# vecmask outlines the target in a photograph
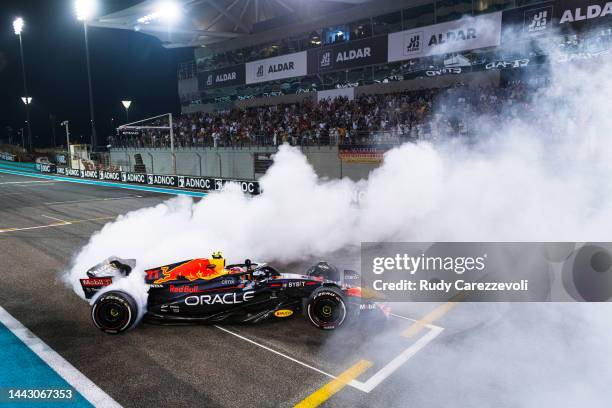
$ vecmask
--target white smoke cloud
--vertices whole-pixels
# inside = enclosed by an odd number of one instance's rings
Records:
[[[607,139],[612,132],[612,117],[609,113],[609,98],[612,88],[608,73],[610,64],[564,64],[561,69],[553,69],[551,85],[534,91],[531,113],[500,124],[487,116],[469,118],[477,143],[468,145],[460,141],[406,144],[388,152],[383,165],[371,173],[367,181],[358,183],[348,180],[320,180],[297,148],[282,146],[275,158],[275,163],[261,180],[264,193],[249,199],[232,186],[195,203],[191,198],[179,197],[153,207],[131,212],[106,225],[76,256],[66,279],[80,292],[78,280],[88,268],[111,255],[137,259],[137,270],[206,255],[220,249],[233,262],[247,258],[287,262],[320,256],[366,241],[398,240],[405,241],[498,241],[509,240],[570,241],[609,240],[612,234],[612,186],[606,181],[612,169],[612,146]],[[362,190],[359,207],[353,203],[357,186]],[[513,106],[506,106],[508,116]]]
[[[150,208],[133,211],[104,226],[75,257],[65,278],[82,297],[79,281],[89,267],[112,255],[138,260],[134,274],[123,285],[143,301],[147,296],[141,273],[147,268],[207,255],[221,249],[232,263],[247,258],[285,263],[317,257],[355,247],[362,241],[612,241],[612,157],[610,99],[612,94],[611,61],[600,59],[586,63],[552,64],[550,85],[532,89],[529,113],[504,122],[488,116],[468,117],[475,139],[469,144],[459,140],[406,144],[387,153],[383,165],[371,173],[365,182],[320,179],[298,149],[282,145],[269,172],[260,180],[264,193],[250,199],[233,186],[197,202],[182,196]],[[600,386],[612,362],[596,353],[610,350],[598,340],[610,325],[602,326],[602,310],[594,305],[568,310],[572,305],[538,305],[540,321],[529,325],[519,318],[500,324],[503,341],[490,333],[472,338],[469,346],[445,346],[423,371],[423,378],[434,378],[448,369],[448,360],[463,366],[466,378],[487,372],[499,393],[512,406],[540,406],[554,400],[556,405],[576,406],[584,396],[591,407],[602,401],[589,393],[594,383]],[[555,350],[546,357],[573,355],[578,349],[587,354],[573,359],[570,366],[553,364],[559,387],[552,378],[542,378],[537,356],[541,350]],[[511,348],[517,341],[524,349],[514,360],[499,368],[480,357],[497,354],[505,347]],[[439,393],[436,405],[456,405],[456,387]],[[476,404],[499,399],[476,387],[477,393],[467,399]],[[568,345],[564,337],[579,329],[586,339]],[[540,382],[542,388],[523,388],[519,372],[526,372],[527,381]],[[574,383],[575,399],[558,388]],[[567,317],[583,325],[578,329],[565,327]],[[506,118],[517,108],[516,102],[504,106]],[[359,206],[354,205],[354,190],[362,190]],[[429,405],[431,399],[417,400],[417,405]],[[538,337],[524,335],[535,327]],[[601,373],[590,371],[594,365],[603,369]],[[521,305],[525,314],[533,306]],[[418,381],[413,376],[405,381]]]

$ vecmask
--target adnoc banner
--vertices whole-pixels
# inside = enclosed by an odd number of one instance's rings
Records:
[[[497,12],[474,17],[466,17],[455,21],[417,28],[390,34],[388,38],[388,61],[390,62],[441,54],[463,51],[500,45],[502,12]]]
[[[307,51],[295,53],[246,63],[246,83],[250,84],[302,76],[307,75]]]
[[[245,85],[245,68],[244,64],[229,67],[208,71],[202,72],[198,74],[198,85],[200,90],[232,86]]]

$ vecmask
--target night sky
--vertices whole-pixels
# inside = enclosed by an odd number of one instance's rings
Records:
[[[17,129],[25,126],[25,110],[20,98],[23,94],[18,37],[14,34],[12,23],[15,17],[20,16],[26,21],[23,36],[29,94],[34,98],[31,108],[34,147],[53,146],[51,115],[55,116],[57,145],[65,144],[64,129],[58,125],[64,120],[70,120],[72,141],[89,141],[89,113],[87,77],[82,23],[75,19],[73,0],[2,0],[0,8],[0,138],[6,138],[7,126]],[[192,49],[165,50],[156,38],[131,31],[89,27],[89,38],[95,110],[99,145],[106,145],[106,138],[117,124],[125,123],[125,113],[120,100],[127,99],[134,101],[130,110],[130,121],[170,112],[179,113],[180,107],[177,91],[176,71],[178,63],[193,59]],[[140,1],[100,0],[99,14],[103,15],[129,7]]]

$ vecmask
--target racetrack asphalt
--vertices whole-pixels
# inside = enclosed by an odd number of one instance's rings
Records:
[[[598,369],[604,376],[611,372],[596,365],[597,356],[582,357],[555,346],[555,335],[548,339],[542,331],[550,312],[530,305],[460,304],[448,309],[427,327],[413,336],[401,336],[407,328],[440,305],[433,304],[401,305],[395,310],[397,316],[383,334],[356,327],[330,332],[316,330],[299,317],[277,322],[252,326],[159,326],[144,324],[124,335],[112,336],[97,330],[91,322],[89,306],[61,282],[59,277],[68,266],[73,255],[107,222],[122,214],[167,200],[169,195],[63,182],[52,182],[0,172],[0,305],[36,335],[120,404],[127,407],[291,407],[306,399],[312,406],[343,407],[532,406],[531,393],[556,394],[555,406],[564,406],[563,389],[550,374],[551,362],[563,358],[563,364],[552,364],[561,380],[566,382],[584,376],[583,369]],[[360,361],[371,362],[371,367],[356,379],[363,385],[377,373],[387,373],[390,361],[401,362],[369,391],[348,385],[330,394],[325,385]],[[607,402],[611,394],[605,383],[590,380],[588,392]],[[556,336],[580,335],[584,329],[570,318]],[[611,312],[610,304],[600,305],[591,313]],[[587,406],[598,406],[599,399],[589,399]],[[572,346],[582,351],[585,344],[577,343]],[[80,220],[68,225],[61,222],[66,220]],[[574,316],[570,308],[564,315]],[[515,321],[507,328],[506,321]]]

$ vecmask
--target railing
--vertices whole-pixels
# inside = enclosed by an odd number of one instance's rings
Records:
[[[351,136],[329,135],[322,135],[317,138],[312,132],[290,137],[267,135],[256,135],[252,137],[238,137],[227,135],[214,139],[209,135],[203,138],[193,137],[189,138],[179,137],[174,140],[174,149],[213,148],[239,148],[262,147],[276,147],[286,143],[293,146],[331,147],[341,145],[396,145],[415,140],[428,138],[427,133],[415,130],[411,132],[399,132],[395,130],[377,131],[373,132],[361,131]],[[111,140],[111,148],[122,148],[126,149],[143,148],[163,149],[170,147],[170,139],[144,136],[139,138],[126,138],[122,140]]]
[[[179,80],[183,80],[193,78],[197,76],[197,69],[196,62],[192,60],[187,62],[179,63],[177,72],[177,76]]]

